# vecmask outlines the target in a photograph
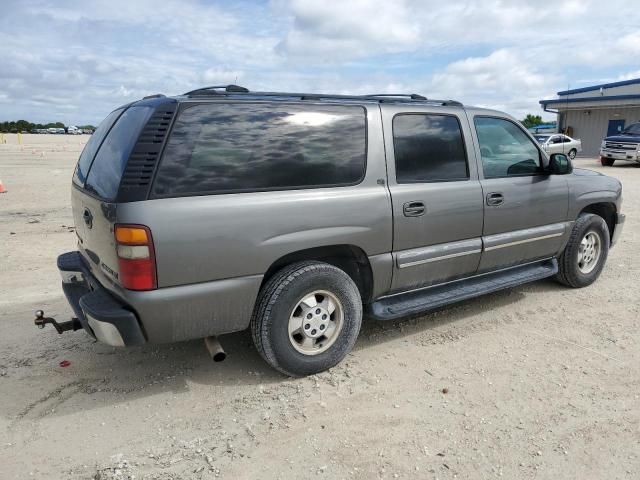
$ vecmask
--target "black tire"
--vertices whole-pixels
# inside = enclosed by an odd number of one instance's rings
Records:
[[[559,271],[556,276],[556,280],[567,286],[575,288],[581,288],[590,285],[597,279],[605,265],[608,254],[610,243],[610,236],[608,226],[602,217],[594,214],[584,214],[579,216],[575,223],[568,242],[563,252],[558,260],[559,266]],[[595,267],[589,273],[584,273],[579,267],[580,244],[587,234],[593,232],[599,237],[601,251]]]
[[[265,361],[277,370],[287,375],[296,377],[314,374],[328,369],[339,363],[352,349],[358,336],[362,320],[362,302],[358,288],[350,277],[344,271],[330,264],[313,261],[303,261],[285,267],[274,275],[261,289],[252,318],[250,327],[256,348]],[[320,353],[313,355],[308,355],[300,352],[292,345],[288,329],[289,319],[293,311],[301,300],[310,293],[319,290],[324,290],[335,296],[339,301],[343,310],[342,325],[332,345]]]
[[[572,149],[568,152],[568,156],[571,160],[575,159],[575,158],[577,154],[577,150],[576,149]]]
[[[615,159],[601,157],[601,165],[604,166],[613,166]]]

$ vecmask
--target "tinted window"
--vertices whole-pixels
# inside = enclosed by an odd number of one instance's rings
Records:
[[[455,116],[419,114],[405,114],[395,116],[393,122],[393,130],[396,172],[396,179],[398,183],[408,183],[441,181],[464,180],[468,178],[468,172],[464,144],[459,122]]]
[[[153,111],[152,107],[129,107],[120,117],[110,131],[100,147],[92,164],[84,188],[105,200],[111,200],[115,199],[126,163],[140,133]]]
[[[474,121],[479,142],[485,178],[500,177],[515,175],[530,175],[540,173],[540,156],[539,151],[530,138],[516,124],[504,119],[484,117],[475,117]]]
[[[95,156],[96,152],[104,138],[115,121],[122,112],[122,108],[114,111],[110,114],[102,121],[88,141],[81,154],[74,173],[73,180],[75,184],[82,187],[85,183],[88,171]]]
[[[547,135],[534,135],[534,136],[539,143],[545,143],[549,138],[549,136]]]
[[[366,141],[365,113],[363,107],[337,106],[324,106],[236,104],[210,104],[191,106],[181,113],[172,130],[153,188],[154,195],[162,196],[294,188],[302,188],[354,184],[362,179],[365,171]]]
[[[624,129],[622,133],[625,134],[640,135],[640,123],[636,123],[629,126],[625,129]]]

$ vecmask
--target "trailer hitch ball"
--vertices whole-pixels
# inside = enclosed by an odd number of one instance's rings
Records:
[[[42,310],[38,310],[34,313],[36,317],[34,322],[36,326],[40,329],[43,329],[45,326],[44,315],[44,311]]]
[[[56,330],[60,334],[61,334],[67,331],[75,331],[81,329],[82,325],[77,318],[72,318],[70,321],[58,323],[54,318],[44,317],[44,310],[37,310],[35,313],[35,318],[34,322],[36,326],[40,329],[44,329],[46,324],[51,324]]]

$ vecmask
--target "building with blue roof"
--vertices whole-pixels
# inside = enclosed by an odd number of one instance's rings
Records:
[[[640,121],[640,78],[556,92],[559,98],[553,99],[539,100],[544,111],[558,114],[557,124],[559,130],[572,137],[581,139],[583,151],[581,155],[592,156],[598,156],[601,142],[605,136],[616,134],[630,124]]]

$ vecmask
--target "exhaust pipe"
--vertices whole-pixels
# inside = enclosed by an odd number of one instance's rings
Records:
[[[209,336],[204,339],[205,345],[210,355],[214,362],[221,362],[225,360],[227,355],[216,336]]]

